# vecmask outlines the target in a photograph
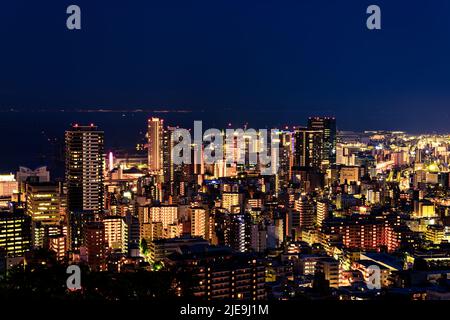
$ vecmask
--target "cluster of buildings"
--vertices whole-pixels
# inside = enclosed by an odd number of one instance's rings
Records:
[[[310,117],[305,127],[284,128],[278,131],[279,168],[273,175],[261,175],[261,163],[204,163],[201,159],[188,164],[174,163],[172,155],[175,144],[172,136],[177,128],[165,125],[163,118],[148,119],[147,143],[131,151],[105,151],[103,131],[94,125],[73,125],[65,132],[65,178],[53,182],[46,167],[33,170],[21,167],[17,173],[0,175],[0,269],[3,274],[13,266],[26,263],[27,255],[35,249],[43,248],[53,252],[61,264],[84,264],[93,272],[131,272],[143,269],[152,272],[168,269],[181,276],[189,273],[188,282],[180,280],[176,289],[180,296],[193,295],[200,298],[263,299],[329,298],[342,299],[376,299],[399,295],[410,299],[449,299],[450,291],[447,276],[450,272],[450,158],[450,135],[410,135],[403,132],[368,131],[361,133],[337,131],[335,117]],[[375,289],[371,284],[374,267],[378,270]]]

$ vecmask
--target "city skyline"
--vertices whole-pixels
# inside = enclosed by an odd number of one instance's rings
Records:
[[[135,1],[130,3],[110,1],[62,0],[57,3],[16,0],[0,6],[0,130],[3,135],[0,162],[0,301],[39,302],[38,310],[52,310],[55,305],[109,302],[98,309],[104,317],[124,302],[144,302],[143,308],[151,318],[157,310],[169,318],[217,318],[240,316],[263,319],[288,317],[288,310],[302,317],[310,304],[317,317],[325,309],[344,316],[367,313],[373,305],[359,314],[352,302],[358,300],[396,304],[395,311],[413,310],[408,306],[397,306],[397,302],[450,300],[450,32],[450,1],[288,0],[280,4],[270,0]],[[59,316],[85,310],[78,307],[50,313]],[[126,309],[128,318],[141,307],[137,305]],[[54,305],[47,309],[40,301]]]
[[[135,145],[134,150],[104,150],[105,132],[93,123],[86,124],[74,123],[65,130],[64,156],[65,178],[54,178],[46,166],[34,170],[23,167],[15,174],[0,175],[0,261],[10,261],[0,264],[0,285],[14,286],[14,275],[27,267],[34,269],[39,261],[50,270],[67,266],[67,291],[50,287],[61,299],[77,295],[106,299],[148,299],[148,290],[134,295],[134,289],[115,292],[94,282],[95,277],[108,274],[120,278],[130,271],[151,277],[158,274],[167,278],[150,290],[156,290],[175,282],[166,294],[174,299],[182,297],[202,301],[221,299],[269,301],[307,299],[336,300],[387,300],[399,296],[411,299],[448,299],[447,268],[450,237],[448,195],[450,184],[450,136],[411,135],[400,131],[338,132],[336,117],[309,116],[306,120],[307,126],[271,131],[270,138],[251,128],[236,128],[229,124],[227,130],[207,128],[195,122],[193,132],[167,123],[164,118],[148,117],[146,141]],[[419,282],[425,271],[427,279],[422,288],[409,286],[404,279]],[[270,164],[251,154],[265,155],[268,141]],[[125,280],[132,289],[140,284],[131,280]],[[82,274],[92,280],[81,283]],[[216,154],[212,162],[206,154]],[[158,292],[154,297],[165,297]]]
[[[52,166],[50,156],[54,157],[56,152],[60,152],[64,144],[64,132],[66,127],[77,123],[90,125],[95,123],[105,134],[105,147],[108,152],[117,149],[132,149],[146,139],[146,120],[155,117],[163,118],[168,126],[179,127],[193,129],[195,120],[199,122],[201,113],[179,112],[156,112],[149,115],[145,112],[138,111],[136,116],[122,111],[111,112],[112,117],[107,117],[108,112],[85,112],[90,118],[84,119],[72,112],[60,112],[61,115],[67,116],[65,122],[54,120],[54,113],[41,112],[37,113],[42,122],[37,128],[34,117],[23,116],[23,112],[9,112],[15,117],[11,119],[5,118],[5,126],[11,126],[10,130],[19,136],[28,137],[19,144],[14,139],[4,140],[4,146],[9,150],[8,158],[3,158],[0,162],[0,173],[14,172],[20,166],[26,166],[34,168],[46,165]],[[247,121],[235,115],[233,119],[238,121],[229,121],[221,117],[213,121],[215,117],[206,117],[203,122],[208,126],[217,126],[219,130],[230,128],[259,128],[252,125],[255,121]],[[341,128],[341,118],[336,129],[341,133],[352,132],[359,134],[377,132],[392,132],[401,131],[407,134],[416,135],[449,135],[450,132],[438,132],[431,130],[425,132],[417,131],[410,132],[406,130],[367,128],[363,130],[348,130]],[[267,126],[263,120],[261,128],[269,129],[291,130],[308,127],[308,118],[298,121],[292,119],[282,122],[273,117],[268,121],[280,123],[275,126]],[[19,119],[26,122],[30,121],[30,125],[23,127],[15,126],[12,120],[16,121]],[[118,131],[113,129],[121,122],[124,130]],[[57,172],[60,177],[65,173],[62,169]],[[316,117],[320,115],[316,113],[309,116]],[[329,117],[329,113],[321,116]],[[21,160],[27,154],[26,160]],[[44,124],[48,123],[50,127]]]

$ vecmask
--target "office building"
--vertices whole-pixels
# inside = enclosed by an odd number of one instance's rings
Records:
[[[59,225],[60,221],[60,186],[56,183],[44,182],[46,183],[27,183],[26,190],[26,213],[31,217],[33,222],[40,222],[44,225]]]
[[[322,160],[326,164],[336,164],[336,143],[337,139],[336,120],[334,117],[309,117],[308,122],[308,129],[321,130],[323,134]]]
[[[0,252],[2,252],[8,256],[13,257],[22,256],[31,249],[31,218],[20,211],[15,212],[5,211],[0,211]]]
[[[294,134],[294,166],[299,167],[309,167],[320,168],[322,161],[323,136],[323,132],[320,130],[306,129],[302,128],[296,130]]]

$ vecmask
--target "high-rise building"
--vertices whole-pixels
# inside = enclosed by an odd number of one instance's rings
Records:
[[[153,117],[148,120],[148,171],[155,173],[159,173],[163,168],[163,156],[164,152],[163,148],[164,132],[164,123],[163,119]]]
[[[25,198],[26,203],[25,210],[26,214],[32,218],[32,243],[34,248],[41,248],[47,246],[49,236],[59,235],[61,232],[61,198],[60,185],[56,183],[44,182],[31,182],[26,183]]]
[[[225,248],[205,246],[202,253],[199,247],[195,255],[190,254],[187,250],[183,248],[173,255],[168,258],[169,261],[188,271],[193,276],[185,286],[194,297],[208,300],[219,299],[262,300],[267,298],[265,286],[266,268],[263,262],[251,254],[235,254]],[[176,260],[170,261],[173,256]]]
[[[165,238],[164,237],[164,231],[163,227],[162,222],[147,222],[140,225],[140,240],[144,239],[148,242],[146,243],[156,240]]]
[[[67,202],[69,230],[70,237],[69,246],[72,250],[80,247],[82,236],[82,229],[85,214],[97,214],[103,211],[103,202],[104,192],[103,188],[104,150],[104,132],[98,130],[97,126],[92,124],[88,126],[82,126],[75,124],[65,133],[66,151],[66,168]]]
[[[124,253],[128,253],[128,227],[126,223],[125,218],[118,216],[109,216],[103,220],[105,231],[105,239],[107,247],[112,250],[118,251]]]
[[[178,206],[174,205],[159,205],[150,207],[146,214],[144,211],[144,215],[147,214],[149,215],[143,219],[144,222],[161,223],[163,230],[163,238],[169,238],[179,236],[181,235],[182,229],[181,224],[178,223]],[[155,229],[152,230],[155,231]]]
[[[243,194],[238,192],[223,192],[222,197],[222,201],[221,206],[229,212],[232,213],[241,211],[241,209],[243,198]]]
[[[49,236],[49,250],[50,250],[54,252],[58,261],[63,261],[65,257],[67,247],[66,246],[66,239],[64,235],[60,234],[58,235],[53,235]]]
[[[332,258],[324,258],[318,260],[315,268],[317,272],[323,273],[325,279],[330,282],[329,283],[330,287],[336,288],[339,287],[339,280],[340,276],[339,261],[336,260]]]
[[[208,213],[206,209],[201,207],[191,207],[193,208],[188,208],[188,214],[190,218],[191,226],[191,233],[190,231],[191,236],[196,236],[201,237],[204,239],[209,239],[208,230],[209,221],[208,217]]]
[[[323,133],[321,130],[317,130],[307,129],[302,128],[296,130],[294,134],[295,145],[294,148],[294,166],[299,167],[311,167],[320,168],[322,161],[322,149]]]
[[[323,199],[322,200],[318,200],[316,206],[316,222],[318,227],[321,227],[324,220],[328,218],[329,214],[329,203],[327,200]]]
[[[254,252],[263,252],[267,249],[268,235],[268,230],[262,228],[260,224],[251,224],[250,229],[251,236],[250,245],[250,249]]]
[[[285,131],[281,131],[280,134],[279,160],[280,165],[279,168],[279,176],[285,186],[288,182],[292,175],[293,157],[293,136],[292,132]]]
[[[26,189],[26,213],[32,218],[33,222],[40,222],[44,225],[58,225],[60,221],[60,189],[58,184],[46,182],[47,183],[28,183]]]
[[[105,261],[106,255],[105,228],[104,223],[100,222],[90,222],[85,225],[84,240],[84,245],[86,249],[87,255],[87,261],[90,268],[95,271],[102,271],[106,270],[106,265]]]
[[[323,133],[323,135],[322,161],[328,164],[332,164],[336,163],[336,138],[337,134],[336,125],[336,119],[333,117],[310,117],[308,120],[308,129],[321,130]]]
[[[18,212],[0,211],[0,252],[4,253],[8,256],[16,257],[17,256],[22,256],[31,249],[31,218],[22,212]]]
[[[14,174],[1,174],[0,177],[0,197],[11,197],[15,194],[17,195],[19,192],[19,184],[16,180],[14,176]]]
[[[330,220],[323,221],[321,231],[322,243],[327,246],[325,239],[327,238],[332,239],[326,235],[337,236],[344,247],[352,249],[369,250],[376,250],[383,247],[390,251],[394,250],[403,243],[406,238],[410,236],[399,228],[399,216],[386,216],[381,219],[379,218],[375,219],[369,216],[364,217],[346,218],[335,218]]]
[[[231,248],[237,252],[247,252],[250,246],[251,242],[251,216],[247,213],[235,213],[228,215],[228,219],[225,231],[225,245]]]
[[[314,226],[315,219],[314,218],[314,206],[311,200],[306,197],[302,196],[302,197],[296,200],[295,203],[294,209],[299,213],[299,227],[302,229],[306,229],[310,228]]]
[[[177,127],[167,127],[163,133],[163,162],[162,166],[164,175],[164,182],[172,184],[171,193],[172,195],[174,191],[173,188],[173,182],[181,180],[180,173],[182,169],[180,165],[174,164],[172,154],[174,146],[173,134]]]

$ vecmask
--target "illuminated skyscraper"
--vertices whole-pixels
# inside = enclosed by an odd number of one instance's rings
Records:
[[[47,182],[45,183],[31,183],[27,184],[26,193],[26,213],[31,217],[33,221],[39,221],[46,225],[57,225],[60,220],[60,198],[59,185],[57,184]]]
[[[59,184],[47,182],[40,183],[36,182],[26,183],[26,191],[25,195],[26,205],[26,214],[32,218],[32,233],[33,247],[43,247],[47,242],[48,236],[53,235],[58,235],[61,231],[60,227],[61,215],[61,197]]]
[[[289,180],[292,175],[292,171],[291,171],[293,164],[293,142],[292,136],[293,136],[292,132],[284,131],[280,131],[280,138],[279,157],[279,161],[280,165],[279,170],[279,176],[282,181],[286,184]]]
[[[163,162],[162,166],[164,177],[164,182],[169,184],[170,188],[170,195],[174,195],[178,193],[177,186],[183,179],[183,175],[182,173],[183,169],[183,165],[174,163],[172,155],[173,149],[175,144],[173,140],[173,135],[177,127],[170,127],[170,126],[164,129],[163,138]]]
[[[163,138],[164,130],[163,119],[152,117],[154,118],[148,119],[148,171],[155,173],[159,173],[163,168]]]
[[[8,256],[22,256],[31,249],[31,218],[21,212],[0,211],[0,252],[4,252]]]
[[[294,134],[295,141],[294,154],[294,166],[301,167],[312,167],[319,168],[321,164],[322,160],[322,148],[323,134],[321,130],[314,130],[301,128],[296,130]]]
[[[173,127],[168,127],[167,130],[164,130],[163,137],[163,165],[162,165],[164,176],[164,180],[165,182],[169,182],[174,180],[174,168],[172,156],[172,152],[174,144],[172,140],[172,135],[173,131],[177,128]]]
[[[322,159],[325,163],[332,164],[336,163],[336,119],[333,117],[310,117],[308,120],[308,129],[321,130],[323,133],[323,140]]]
[[[70,130],[66,131],[65,139],[66,145],[66,168],[67,202],[70,239],[69,244],[70,248],[74,249],[79,248],[81,242],[82,236],[81,232],[85,214],[99,214],[103,209],[103,199],[104,195],[103,184],[103,175],[104,159],[103,155],[104,147],[104,132],[98,130],[97,126],[92,125],[88,126],[80,126],[75,123]]]
[[[246,252],[249,248],[251,240],[251,233],[250,229],[251,225],[251,217],[246,213],[243,214],[239,213],[234,214],[229,214],[228,216],[227,227],[225,231],[225,245],[231,248],[237,252]]]

